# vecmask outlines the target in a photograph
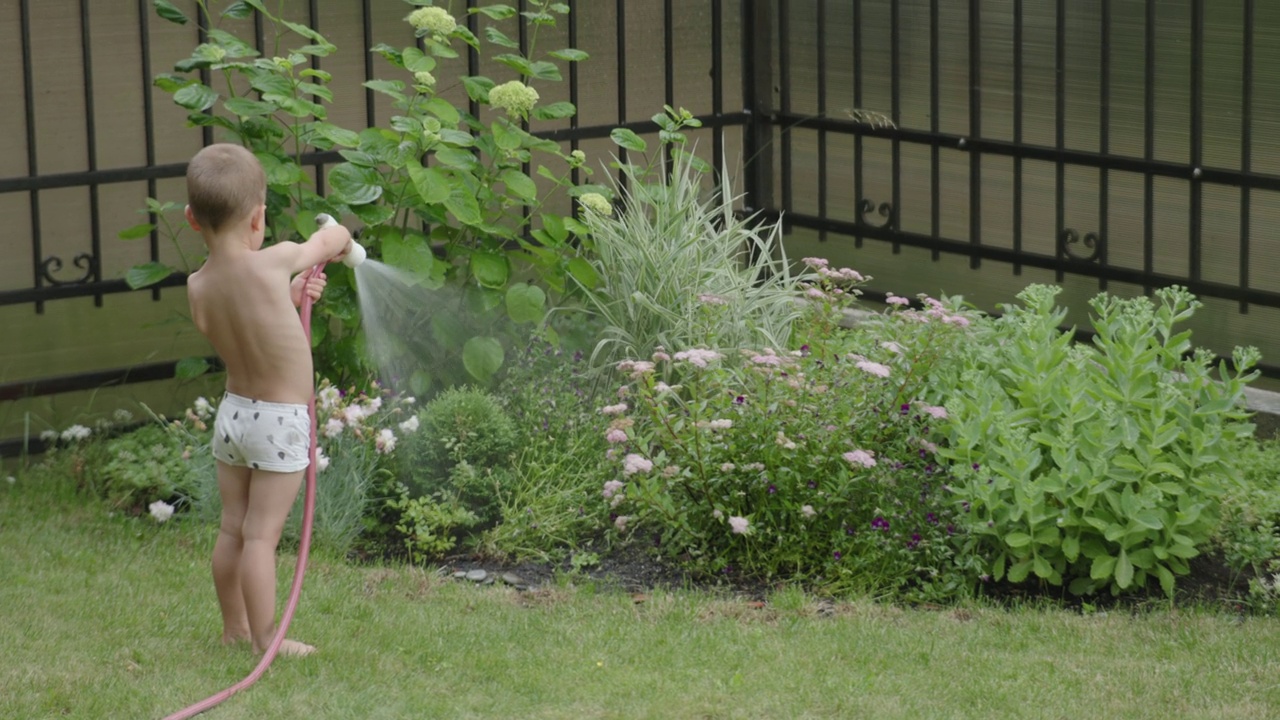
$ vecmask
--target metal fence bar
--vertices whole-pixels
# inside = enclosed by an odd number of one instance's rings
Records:
[[[791,113],[791,56],[789,9],[788,0],[777,0],[779,99],[779,106],[782,113],[787,114]],[[784,124],[780,131],[780,139],[781,143],[780,158],[781,199],[783,208],[793,208],[793,151],[791,127]]]
[[[1190,160],[1193,170],[1190,190],[1189,247],[1189,273],[1192,280],[1199,280],[1202,272],[1202,239],[1203,187],[1200,181],[1204,139],[1203,110],[1204,0],[1193,0],[1191,27],[1192,42],[1191,63],[1191,117]]]
[[[1245,0],[1244,9],[1243,38],[1242,101],[1241,124],[1241,171],[1247,173],[1251,171],[1253,107],[1254,54],[1255,40],[1254,25],[1256,17],[1255,0]],[[1247,187],[1241,187],[1240,216],[1239,284],[1243,288],[1248,288],[1250,280],[1249,267],[1251,219],[1251,189]],[[1249,304],[1242,301],[1239,305],[1239,312],[1243,314],[1249,312]]]
[[[97,169],[97,137],[95,121],[95,109],[93,85],[91,34],[91,23],[88,0],[80,0],[83,91],[84,95],[86,132],[87,166],[91,172]],[[101,218],[98,186],[92,183],[89,187],[91,236],[89,258],[86,279],[91,282],[100,282],[102,278],[101,269],[103,260],[100,240]],[[102,308],[103,298],[101,293],[94,293],[94,306]]]
[[[936,137],[940,132],[940,47],[939,0],[930,0],[929,34],[930,40],[929,81],[930,131]],[[931,235],[937,236],[941,234],[941,188],[940,145],[936,138],[930,147],[930,185],[931,189],[930,220]],[[931,255],[933,261],[940,260],[940,251],[934,250]],[[1017,0],[1019,8],[1022,0]]]
[[[863,106],[863,56],[862,33],[862,0],[853,0],[853,35],[852,39],[853,71],[853,101],[855,110],[861,110]],[[863,171],[864,159],[863,133],[854,133],[854,200],[858,221],[856,225],[862,225],[863,209],[869,202],[864,193]],[[855,231],[854,236],[855,249],[863,246],[863,235]],[[784,120],[784,122],[789,128],[792,124]]]
[[[1066,35],[1066,0],[1056,0],[1055,17],[1055,146],[1059,152],[1065,151],[1065,130],[1066,118],[1065,109]],[[1066,189],[1064,160],[1058,159],[1055,169],[1055,223],[1053,231],[1056,235],[1055,250],[1056,257],[1059,263],[1055,269],[1056,282],[1061,283],[1065,277],[1066,241],[1068,231],[1065,216],[1065,201]]]
[[[1024,29],[1023,0],[1014,0],[1013,33],[1013,142],[1020,145],[1023,141],[1023,133]],[[1012,229],[1013,247],[1016,253],[1022,253],[1023,235],[1022,219],[1023,207],[1023,163],[1021,157],[1013,157],[1012,200]],[[1013,273],[1016,277],[1022,274],[1022,264],[1016,261],[1013,265]],[[934,235],[939,234],[935,228]],[[937,252],[933,258],[937,260]]]
[[[20,0],[20,17],[26,130],[28,175],[34,177],[39,175],[37,153],[34,96],[33,65],[31,51],[30,0]],[[33,286],[37,291],[44,287],[42,268],[43,258],[39,196],[38,191],[31,189],[29,199],[29,206],[32,234],[32,256]],[[44,305],[42,301],[36,301],[36,313],[43,313]]]
[[[890,13],[890,64],[891,68],[890,89],[890,109],[891,119],[895,126],[901,124],[901,44],[900,3],[892,2]],[[891,196],[890,201],[891,209],[887,224],[896,229],[901,229],[901,141],[895,137],[891,142]],[[900,244],[894,243],[891,250],[895,255],[901,252]]]
[[[816,72],[817,76],[817,115],[827,116],[827,75],[826,58],[827,52],[826,29],[826,0],[818,0],[817,5],[816,30],[817,62]],[[818,199],[818,215],[825,218],[828,214],[828,194],[827,131],[818,129],[817,146]],[[819,242],[825,242],[827,238],[827,230],[819,230]]]
[[[149,14],[151,3],[146,0],[138,0],[138,10],[140,25],[140,47],[142,71],[142,96],[143,100],[145,161],[147,167],[154,167],[156,163],[154,106],[152,96],[152,68],[150,54],[150,25]],[[159,230],[158,215],[148,211],[148,221],[153,227],[148,239],[149,258],[153,263],[159,260]],[[155,198],[157,194],[157,180],[153,177],[146,178],[148,198]],[[152,299],[158,301],[161,296],[161,287],[153,286],[151,290]]]
[[[719,119],[723,113],[724,100],[723,95],[723,75],[724,71],[723,56],[723,11],[722,0],[712,0],[712,24],[711,41],[712,45],[711,56],[712,68],[711,72],[712,88],[712,115]],[[716,131],[713,136],[713,162],[716,174],[725,169],[725,140],[723,131]]]
[[[969,136],[975,140],[982,139],[982,111],[981,58],[982,49],[981,36],[981,0],[969,0],[969,78],[970,82],[969,103]],[[980,245],[982,233],[982,197],[981,188],[982,176],[981,167],[982,153],[976,148],[969,145],[970,159],[970,178],[969,199],[970,209],[969,226],[970,244]],[[975,254],[970,256],[970,269],[978,269],[981,263],[979,255]]]
[[[1100,52],[1101,72],[1099,94],[1100,115],[1099,140],[1099,149],[1101,154],[1106,155],[1110,153],[1110,144],[1111,42],[1111,0],[1102,0],[1101,13],[1101,45]],[[1104,266],[1108,263],[1107,251],[1109,240],[1109,171],[1103,167],[1099,172],[1099,215],[1097,248],[1100,263]],[[1101,290],[1107,290],[1107,280],[1103,276],[1098,284]]]
[[[1156,126],[1155,118],[1156,38],[1156,3],[1149,0],[1146,4],[1144,46],[1144,160],[1149,163],[1154,162],[1154,146]],[[1154,266],[1154,175],[1148,172],[1144,177],[1143,215],[1144,219],[1143,252],[1143,268],[1145,274],[1152,274]],[[1150,283],[1144,283],[1144,291],[1149,295],[1153,289]]]

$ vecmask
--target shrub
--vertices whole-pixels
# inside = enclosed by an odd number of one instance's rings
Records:
[[[594,363],[606,365],[624,358],[647,358],[658,346],[673,350],[701,347],[733,349],[758,346],[785,347],[789,341],[792,322],[802,314],[795,301],[796,284],[782,248],[780,222],[762,223],[758,217],[738,217],[727,176],[722,187],[704,191],[705,165],[694,156],[677,152],[668,175],[625,163],[622,167],[626,182],[614,181],[620,201],[615,215],[608,205],[582,213],[594,254],[590,259],[598,282],[585,287],[587,308],[603,323],[602,336],[592,353]],[[654,117],[665,127],[663,137],[678,148],[685,142],[678,128],[696,124],[687,112],[668,109],[668,114]],[[644,143],[635,137],[626,147],[643,151]]]
[[[934,300],[927,311],[891,308],[882,322],[846,339],[814,338],[825,349],[841,345],[843,354],[815,355],[808,344],[791,353],[768,348],[728,356],[707,349],[655,354],[652,361],[623,361],[618,367],[630,377],[623,400],[603,408],[616,476],[600,489],[620,531],[653,533],[660,547],[672,557],[688,556],[702,570],[762,576],[794,576],[847,589],[893,593],[905,598],[938,599],[963,593],[976,575],[968,559],[955,557],[961,512],[946,492],[947,468],[935,456],[945,409],[922,401],[923,382],[949,355],[947,348],[965,340],[966,316]],[[830,293],[813,310],[830,312]],[[936,332],[916,332],[921,325],[934,325]]]
[[[968,529],[981,552],[992,558],[992,575],[1020,583],[1032,575],[1052,585],[1067,584],[1073,593],[1086,594],[1108,587],[1113,594],[1142,589],[1153,578],[1172,596],[1176,575],[1188,573],[1188,559],[1199,554],[1217,526],[1220,499],[1237,469],[1229,451],[1231,440],[1252,433],[1242,408],[1242,394],[1258,351],[1236,348],[1234,373],[1222,362],[1214,379],[1208,352],[1191,352],[1190,333],[1174,330],[1200,305],[1184,288],[1159,289],[1156,303],[1147,298],[1121,299],[1103,293],[1092,301],[1093,346],[1073,344],[1072,333],[1058,330],[1066,312],[1053,306],[1058,289],[1034,284],[1018,295],[1023,304],[1004,307],[1005,316],[986,325],[974,340],[977,351],[946,404],[951,417],[943,456],[957,463],[957,495],[972,507]]]
[[[608,513],[599,501],[599,479],[609,472],[605,437],[596,430],[598,398],[605,389],[603,379],[590,371],[583,352],[560,348],[542,339],[535,339],[509,366],[497,394],[517,427],[519,450],[513,455],[509,481],[500,488],[496,499],[500,521],[479,539],[485,553],[517,559],[557,560],[595,540]]]

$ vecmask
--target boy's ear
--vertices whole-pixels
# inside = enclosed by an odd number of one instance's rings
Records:
[[[184,209],[184,215],[190,227],[197,232],[201,231],[201,228],[194,215],[189,205],[186,205]]]
[[[265,217],[266,205],[258,205],[251,217],[251,231],[256,232],[263,230],[265,226]]]

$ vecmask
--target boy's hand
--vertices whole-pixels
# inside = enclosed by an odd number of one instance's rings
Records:
[[[306,278],[308,273],[304,272],[295,277],[290,286],[290,296],[294,306],[301,307],[303,302],[304,292],[310,297],[313,302],[319,300],[327,283],[327,276],[322,272],[311,278],[309,283]]]

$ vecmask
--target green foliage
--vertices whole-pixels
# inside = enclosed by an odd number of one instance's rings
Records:
[[[479,544],[487,554],[521,560],[556,561],[592,542],[607,519],[607,510],[599,501],[599,479],[610,471],[605,437],[596,430],[599,383],[590,373],[583,353],[536,339],[514,358],[496,392],[517,428],[519,450],[512,456],[511,477],[496,497],[500,522],[484,532]]]
[[[1237,441],[1230,453],[1239,469],[1238,481],[1228,485],[1229,489],[1222,499],[1222,520],[1215,540],[1229,568],[1238,576],[1250,576],[1255,596],[1260,590],[1265,599],[1274,589],[1274,579],[1268,576],[1280,570],[1276,565],[1280,562],[1280,440],[1274,439],[1260,442],[1252,438]]]
[[[1067,584],[1072,592],[1085,595],[1107,587],[1113,594],[1143,589],[1154,578],[1171,597],[1177,576],[1188,573],[1188,560],[1201,552],[1218,524],[1220,498],[1237,470],[1230,450],[1233,440],[1251,434],[1242,403],[1244,385],[1256,375],[1248,372],[1259,356],[1254,349],[1236,349],[1234,372],[1222,362],[1214,378],[1207,351],[1191,352],[1190,333],[1175,330],[1200,304],[1182,287],[1157,290],[1155,302],[1147,298],[1123,299],[1104,294],[1093,300],[1094,346],[1073,345],[1071,333],[1057,330],[1066,313],[1053,305],[1058,288],[1033,285],[1018,296],[1024,305],[1004,307],[1006,313],[976,336],[970,364],[946,402],[952,417],[943,456],[957,463],[957,494],[972,507],[969,532],[992,561],[992,575],[1020,583],[1032,575],[1052,585]]]
[[[475,514],[452,499],[439,499],[429,496],[412,497],[405,487],[399,497],[388,503],[388,507],[399,515],[395,529],[403,535],[405,547],[413,562],[420,563],[440,558],[455,547],[460,533],[476,525],[479,521]]]
[[[385,127],[347,129],[329,122],[328,107],[337,102],[329,73],[312,67],[312,60],[335,54],[339,49],[314,29],[273,14],[260,2],[213,3],[197,0],[208,38],[154,83],[187,111],[190,126],[213,127],[255,152],[267,175],[268,236],[274,241],[306,238],[316,230],[316,213],[353,218],[364,226],[360,239],[374,257],[408,272],[422,287],[465,287],[477,319],[458,332],[443,333],[425,324],[414,332],[435,333],[446,356],[418,377],[418,391],[470,381],[489,382],[504,362],[503,347],[527,325],[543,320],[548,292],[558,296],[573,288],[566,281],[571,266],[582,262],[572,235],[582,228],[574,221],[542,210],[555,193],[577,194],[592,189],[572,187],[570,173],[592,174],[581,152],[565,153],[557,143],[533,137],[523,126],[523,120],[572,118],[577,108],[563,101],[539,107],[533,83],[560,81],[559,63],[582,61],[588,54],[576,49],[539,46],[539,31],[569,11],[565,4],[539,0],[522,13],[499,11],[500,5],[472,9],[487,25],[478,37],[442,7],[422,7],[406,17],[420,43],[401,48],[379,43],[371,50],[385,61],[391,77],[366,81],[365,88],[388,97],[395,111]],[[360,320],[350,270],[334,267],[324,299],[317,305],[317,366],[323,374],[345,381],[369,375],[359,336]],[[481,52],[520,78],[500,84],[485,76],[461,76],[471,100],[487,108],[482,115],[472,115],[469,103],[455,104],[436,90],[450,73],[465,72],[457,46]],[[276,56],[266,57],[225,25],[256,15],[276,41]],[[176,205],[149,201],[150,222],[122,231],[122,238],[146,237],[162,222],[175,240],[183,225],[163,219]],[[343,159],[327,171],[328,194],[313,186],[303,168],[309,153],[337,152]],[[153,263],[130,270],[130,283],[140,288],[189,269]],[[509,40],[515,29],[500,29],[521,21],[531,26],[527,54]],[[175,22],[190,21],[167,3],[155,6],[161,18]],[[540,182],[524,172],[531,166]]]
[[[945,409],[925,403],[913,378],[929,377],[933,365],[946,362],[951,349],[968,340],[958,310],[927,312],[896,309],[855,337],[842,340],[845,354],[818,356],[807,346],[786,354],[768,348],[727,357],[707,349],[655,354],[653,361],[625,361],[618,366],[630,379],[624,402],[605,407],[616,476],[601,489],[621,531],[655,533],[665,554],[689,557],[705,571],[758,576],[792,576],[843,589],[891,593],[910,599],[942,599],[963,594],[977,574],[970,559],[956,556],[960,511],[945,490],[948,469],[935,458]],[[936,325],[934,333],[904,332],[926,324]],[[811,313],[827,313],[831,301],[814,304]],[[853,294],[846,290],[835,298],[844,305]],[[813,338],[829,348],[832,338]]]
[[[709,192],[702,186],[708,169],[701,160],[681,149],[680,127],[697,124],[686,113],[669,110],[662,116],[664,148],[674,147],[674,161],[668,174],[632,164],[621,165],[626,182],[613,180],[621,201],[615,215],[606,203],[597,209],[583,196],[584,220],[590,234],[590,273],[571,275],[586,291],[586,308],[603,323],[603,335],[592,353],[593,362],[606,365],[624,358],[646,357],[659,347],[674,351],[695,347],[730,349],[758,346],[787,347],[792,323],[802,314],[795,302],[797,279],[792,276],[780,240],[780,223],[763,224],[758,216],[738,217],[727,176],[720,179],[725,184]],[[643,150],[643,142],[631,132],[615,131],[614,141],[626,149]]]
[[[138,512],[155,500],[174,501],[189,493],[195,479],[195,469],[190,461],[191,454],[185,450],[186,444],[176,431],[162,423],[150,423],[134,431],[105,441],[103,452],[105,462],[87,471],[96,478],[93,491],[107,500],[112,506]],[[210,469],[212,463],[202,463],[204,470]]]

